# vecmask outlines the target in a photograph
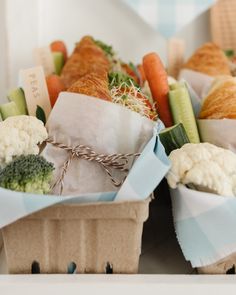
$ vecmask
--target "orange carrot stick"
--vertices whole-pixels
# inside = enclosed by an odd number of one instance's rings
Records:
[[[50,45],[51,51],[54,52],[62,52],[64,57],[64,61],[68,60],[67,59],[67,50],[66,46],[64,42],[59,40],[57,40],[53,42]]]
[[[149,84],[150,88],[153,98],[157,103],[157,111],[161,120],[162,120],[166,127],[169,127],[173,125],[172,117],[169,105],[168,96],[169,88],[168,83],[167,74],[161,61],[159,57],[156,53],[149,53],[143,57],[143,66],[146,77]]]
[[[59,95],[59,93],[66,90],[64,85],[60,77],[56,75],[51,75],[46,77],[46,81],[51,104],[52,108],[56,102],[57,99]]]

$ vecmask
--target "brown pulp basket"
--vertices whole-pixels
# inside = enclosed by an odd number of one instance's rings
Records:
[[[198,273],[201,274],[235,274],[236,262],[236,253],[233,253],[225,258],[220,260],[217,262],[208,266],[198,268]]]
[[[129,274],[138,273],[139,258],[141,251],[141,242],[143,226],[144,221],[148,218],[150,197],[144,201],[120,202],[113,202],[86,204],[66,204],[54,206],[40,211],[9,225],[2,229],[4,243],[9,273],[14,274],[45,273],[67,273],[69,268],[75,268],[77,273],[104,273],[108,272]]]

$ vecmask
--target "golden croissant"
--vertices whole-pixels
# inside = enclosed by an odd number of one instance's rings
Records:
[[[228,78],[224,78],[220,81],[215,82],[211,90],[208,95],[205,99],[203,103],[199,117],[201,119],[222,119],[226,118],[231,119],[236,119],[236,78],[230,77]]]
[[[72,92],[83,94],[99,98],[110,101],[112,100],[109,92],[107,76],[103,73],[102,75],[97,73],[88,73],[88,74],[84,76],[79,79],[67,89],[67,91]]]
[[[206,43],[196,51],[192,57],[184,64],[183,68],[188,69],[206,74],[213,77],[220,75],[231,75],[229,63],[227,58],[224,53],[216,44],[212,43]]]
[[[96,44],[90,36],[84,36],[81,40],[76,46],[72,54],[69,58],[64,67],[62,71],[61,78],[65,86],[68,88],[79,79],[84,76],[90,73],[95,73],[98,75],[104,76],[104,73],[108,73],[109,69],[109,61],[102,49],[98,46]]]

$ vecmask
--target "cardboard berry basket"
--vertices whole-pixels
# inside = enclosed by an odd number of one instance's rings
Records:
[[[104,273],[108,272],[130,274],[138,272],[139,258],[141,251],[141,242],[143,223],[148,217],[150,197],[143,201],[121,202],[105,202],[86,204],[69,204],[57,205],[33,214],[17,221],[12,224],[7,226],[2,229],[9,274],[52,273],[68,273],[71,269],[77,273]]]
[[[220,260],[213,264],[203,267],[199,267],[197,270],[199,274],[235,274],[236,258],[236,253],[233,253],[225,258]]]

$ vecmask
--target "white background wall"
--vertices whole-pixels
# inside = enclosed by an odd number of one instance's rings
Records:
[[[0,0],[0,61],[1,65],[0,70],[0,101],[4,101],[7,89],[16,86],[19,69],[32,66],[32,49],[37,46],[48,45],[53,39],[63,39],[67,44],[71,52],[75,42],[79,40],[84,34],[90,34],[113,45],[123,59],[129,61],[139,62],[144,54],[150,51],[157,51],[165,62],[166,56],[166,40],[159,34],[151,28],[138,16],[120,0]],[[186,56],[189,56],[197,46],[210,39],[208,18],[209,20],[209,13],[207,12],[200,16],[195,21],[179,32],[177,36],[185,39],[187,46]]]
[[[7,76],[6,65],[7,61],[6,52],[6,43],[7,43],[5,39],[6,35],[6,31],[5,22],[6,24],[5,15],[5,1],[1,0],[0,1],[0,100],[7,86]]]

